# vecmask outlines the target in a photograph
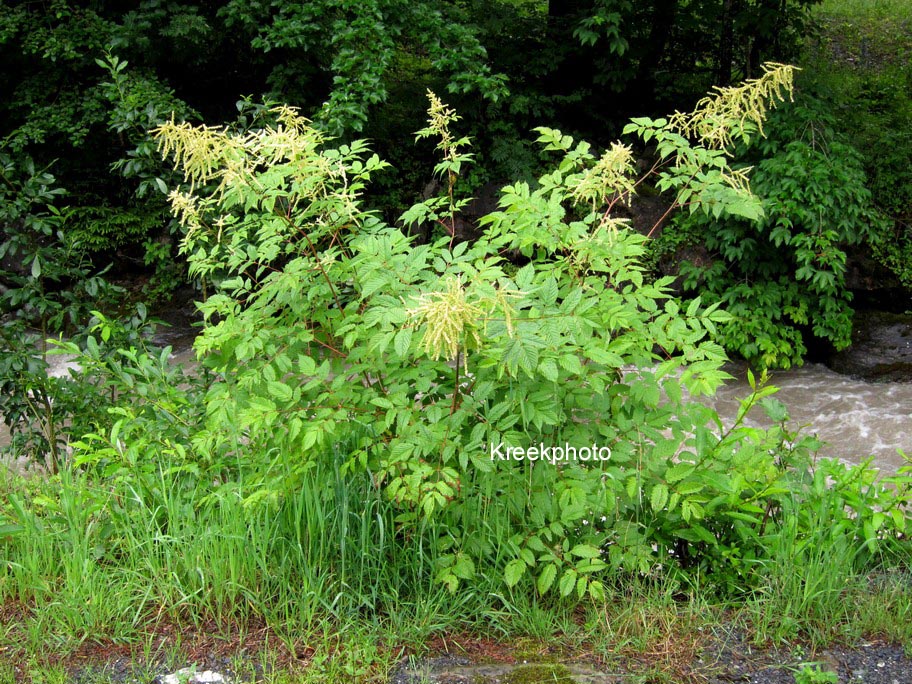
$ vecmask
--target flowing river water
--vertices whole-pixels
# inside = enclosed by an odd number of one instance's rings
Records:
[[[770,382],[779,388],[776,397],[788,407],[791,426],[816,435],[824,442],[819,455],[856,463],[873,456],[875,465],[885,474],[892,473],[905,463],[898,450],[902,450],[912,458],[912,382],[873,382],[839,374],[822,364],[810,363],[800,368],[772,373]],[[730,425],[736,418],[740,399],[750,394],[745,365],[732,364],[726,369],[734,378],[726,383],[709,402],[717,408],[726,425]],[[177,351],[173,357],[174,363],[192,363],[190,328],[171,328],[165,330],[156,340],[160,344],[171,344]],[[758,406],[749,415],[746,423],[759,426],[770,424]],[[51,358],[53,374],[66,374],[67,359],[57,356]],[[0,446],[9,444],[9,434],[5,426],[0,423]]]
[[[822,364],[812,363],[799,368],[771,373],[770,383],[780,389],[775,398],[787,405],[789,412],[789,425],[794,428],[801,427],[803,433],[817,435],[824,443],[818,455],[857,463],[871,456],[884,473],[892,473],[906,463],[897,450],[902,450],[912,458],[912,382],[873,382],[842,375]],[[726,383],[711,400],[726,424],[731,424],[737,414],[740,399],[750,394],[745,366],[733,364],[728,370],[735,378]],[[761,407],[755,407],[747,419],[748,424],[769,426]]]

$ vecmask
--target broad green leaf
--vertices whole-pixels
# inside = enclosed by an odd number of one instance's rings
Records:
[[[600,602],[605,600],[605,592],[603,584],[597,580],[590,580],[588,587],[588,591],[591,598],[595,601]]]
[[[557,381],[559,377],[559,373],[557,365],[553,359],[548,358],[541,361],[539,365],[539,370],[546,379],[553,382]]]
[[[575,556],[581,558],[595,558],[600,557],[601,551],[595,546],[588,544],[579,544],[574,546],[570,553]]]
[[[584,576],[579,576],[576,585],[577,596],[579,600],[585,595],[588,584],[588,577]]]
[[[526,570],[527,566],[525,562],[521,559],[514,559],[508,563],[505,569],[505,580],[508,587],[512,588],[519,582]]]
[[[576,375],[581,375],[583,371],[583,368],[579,358],[576,354],[564,354],[559,359],[560,365],[569,372]]]
[[[396,335],[394,339],[394,348],[397,354],[402,358],[407,358],[412,338],[412,328],[402,328]]]
[[[284,383],[279,381],[273,381],[268,383],[267,388],[268,391],[271,396],[280,401],[287,402],[291,401],[293,397],[293,391],[291,387]]]
[[[682,496],[688,496],[700,492],[706,487],[706,483],[695,481],[690,481],[688,482],[683,482],[676,487],[675,489],[678,494]]]
[[[576,572],[573,568],[567,568],[564,572],[559,582],[559,592],[562,597],[567,597],[573,591],[577,581],[578,576]]]
[[[695,466],[690,463],[678,463],[666,470],[665,479],[670,485],[687,477],[695,470]]]
[[[453,573],[457,578],[468,580],[473,578],[475,574],[475,565],[471,558],[463,554],[459,554],[453,568]]]
[[[667,486],[663,483],[659,483],[653,486],[650,500],[653,511],[657,512],[657,513],[663,509],[667,503],[669,498],[669,491]]]
[[[553,563],[548,563],[543,569],[539,575],[537,582],[537,589],[540,595],[544,595],[550,588],[553,584],[557,574],[557,566]]]

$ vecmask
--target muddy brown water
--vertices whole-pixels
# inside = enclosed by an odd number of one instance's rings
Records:
[[[808,364],[801,368],[771,373],[771,383],[779,388],[776,397],[788,407],[791,427],[800,427],[807,433],[816,434],[824,443],[819,455],[857,463],[871,456],[885,474],[894,472],[905,463],[898,449],[912,456],[912,382],[872,382],[841,375],[821,364]],[[710,401],[720,413],[726,425],[730,425],[737,415],[739,400],[750,393],[744,365],[731,364],[726,370],[735,377],[725,384]],[[174,363],[193,363],[193,352],[185,345],[172,356]],[[745,422],[758,426],[769,425],[761,409],[756,407]],[[53,374],[64,374],[70,361],[64,357],[51,357]],[[0,445],[9,444],[9,431],[0,423]]]
[[[873,382],[839,374],[822,364],[808,364],[800,368],[771,373],[770,384],[780,389],[774,396],[786,405],[789,412],[789,425],[792,429],[801,428],[804,434],[816,434],[824,443],[818,454],[823,457],[838,458],[855,464],[873,456],[875,465],[887,474],[906,464],[899,450],[912,457],[912,382]],[[735,378],[727,382],[711,400],[727,426],[736,419],[740,399],[750,394],[745,365],[733,364],[726,368]],[[760,407],[754,407],[745,423],[757,426],[766,426],[771,424]]]

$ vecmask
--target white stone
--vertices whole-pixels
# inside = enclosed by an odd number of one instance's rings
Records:
[[[191,668],[184,668],[175,673],[161,676],[159,680],[161,684],[227,684],[227,679],[220,673],[208,670],[200,672],[196,672]]]

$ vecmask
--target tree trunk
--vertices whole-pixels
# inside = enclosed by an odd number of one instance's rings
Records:
[[[550,0],[548,7],[549,24],[555,19],[563,19],[572,18],[580,14],[587,6],[591,6],[591,0]]]
[[[581,44],[573,34],[578,22],[592,7],[592,0],[551,0],[548,5],[547,42],[544,47],[553,60],[553,67],[547,78],[546,92],[559,95],[568,95],[591,90],[593,85],[593,48]],[[564,104],[559,116],[571,130],[578,126],[584,126],[588,114],[577,104]]]
[[[647,48],[640,60],[635,81],[631,86],[636,95],[636,100],[633,104],[640,110],[648,109],[655,101],[657,80],[657,72],[665,55],[674,25],[676,20],[679,7],[679,0],[655,0],[649,35],[646,44]]]
[[[725,86],[730,85],[732,78],[732,67],[734,40],[733,21],[733,0],[724,0],[721,21],[721,28],[716,79],[716,85]]]

